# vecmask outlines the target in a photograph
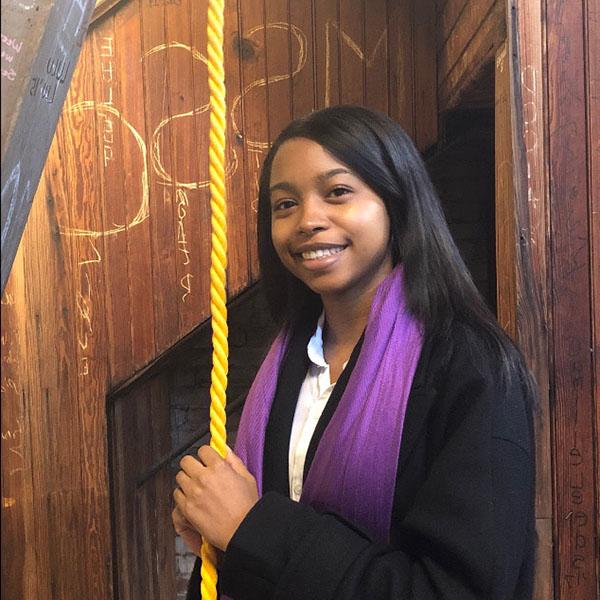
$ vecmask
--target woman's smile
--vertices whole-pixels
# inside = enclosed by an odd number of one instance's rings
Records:
[[[342,245],[311,245],[295,251],[294,254],[297,260],[300,261],[304,268],[311,270],[325,269],[336,263],[348,246],[346,243]]]

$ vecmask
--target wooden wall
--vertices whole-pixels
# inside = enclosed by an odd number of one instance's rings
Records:
[[[208,317],[209,218],[207,180],[206,2],[187,0],[124,0],[92,23],[2,302],[2,595],[11,598],[111,598],[113,565],[108,482],[106,396],[145,368]],[[226,5],[225,57],[229,109],[228,174],[230,242],[229,295],[233,297],[258,278],[254,239],[257,175],[267,145],[290,118],[336,102],[360,102],[387,112],[400,121],[424,149],[436,140],[435,54],[431,40],[433,4],[364,0],[283,1],[231,0]],[[152,389],[136,401],[140,415],[153,409],[160,392]]]
[[[552,242],[549,248],[552,279],[551,303],[553,364],[552,410],[554,431],[555,497],[554,522],[557,556],[556,579],[559,597],[571,600],[584,600],[599,593],[600,579],[600,509],[600,464],[598,450],[600,431],[600,329],[600,225],[598,207],[600,184],[600,95],[600,6],[593,0],[574,5],[560,0],[549,0],[546,7],[548,20],[547,31],[548,122],[547,137],[549,180],[549,202]]]
[[[520,3],[511,0],[507,7],[508,46],[497,54],[497,106],[504,125],[497,140],[497,166],[499,213],[508,222],[498,255],[508,293],[502,294],[500,312],[524,350],[538,382],[540,393],[537,424],[538,488],[536,507],[539,548],[536,599],[586,600],[600,596],[600,566],[598,562],[600,465],[598,443],[600,434],[599,369],[600,268],[599,261],[598,191],[600,187],[599,142],[600,113],[598,99],[600,52],[600,7],[597,0],[580,3],[555,0]]]
[[[486,65],[493,64],[496,52],[506,38],[506,0],[437,0],[436,50],[438,66],[437,75],[439,110],[443,112],[464,104],[467,97],[473,94],[472,86],[476,86]]]

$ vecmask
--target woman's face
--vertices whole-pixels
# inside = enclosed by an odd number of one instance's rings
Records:
[[[362,292],[373,290],[393,268],[389,243],[390,233],[390,222],[383,200],[344,164],[340,162],[317,143],[301,137],[285,141],[277,152],[272,164],[270,187],[271,192],[272,238],[274,247],[284,266],[294,275],[325,300],[329,297],[340,297],[350,294],[358,299]]]

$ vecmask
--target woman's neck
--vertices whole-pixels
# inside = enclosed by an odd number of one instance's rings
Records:
[[[334,348],[353,347],[361,336],[367,323],[370,309],[370,302],[361,304],[353,303],[343,303],[332,301],[328,302],[324,300],[325,321],[324,342],[327,347]]]

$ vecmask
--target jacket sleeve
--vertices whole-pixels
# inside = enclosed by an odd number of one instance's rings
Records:
[[[235,600],[273,599],[310,600],[510,600],[527,597],[516,592],[520,570],[530,546],[532,515],[533,477],[531,442],[523,432],[521,421],[527,422],[527,405],[520,385],[512,385],[507,392],[499,393],[497,384],[471,367],[469,377],[460,372],[469,366],[455,361],[456,373],[448,372],[448,384],[422,435],[429,435],[432,430],[443,431],[430,459],[427,474],[400,522],[393,524],[395,543],[393,547],[372,542],[365,534],[334,514],[319,514],[309,507],[272,492],[265,494],[249,513],[234,535],[226,551],[220,577],[223,592]]]

